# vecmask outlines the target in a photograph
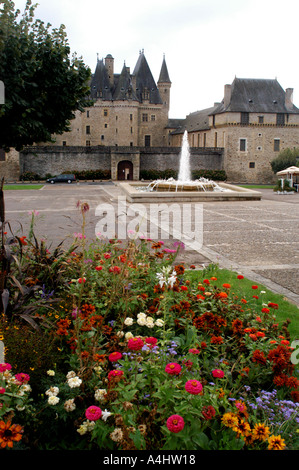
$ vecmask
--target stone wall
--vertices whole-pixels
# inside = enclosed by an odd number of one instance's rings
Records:
[[[0,180],[4,177],[5,182],[15,181],[19,179],[19,174],[20,170],[19,165],[19,154],[16,150],[12,149],[10,152],[6,153],[5,157],[5,161],[0,161]]]
[[[20,173],[29,172],[36,173],[43,178],[48,174],[55,175],[64,172],[72,172],[76,170],[111,170],[113,180],[117,178],[117,166],[120,161],[124,160],[128,160],[133,163],[134,173],[134,179],[139,179],[139,171],[144,170],[156,169],[160,170],[173,169],[179,170],[180,148],[156,147],[76,147],[47,147],[31,147],[20,153]],[[219,170],[223,169],[223,149],[191,149],[190,161],[192,170],[206,169]]]

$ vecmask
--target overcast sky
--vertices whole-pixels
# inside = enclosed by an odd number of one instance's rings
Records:
[[[164,54],[172,83],[170,113],[170,118],[183,118],[192,112],[209,107],[223,99],[224,84],[233,82],[235,77],[242,78],[276,78],[284,89],[294,87],[294,103],[299,107],[299,56],[298,52],[299,40],[299,0],[152,0],[148,2],[141,0],[115,0],[111,1],[91,0],[40,0],[34,16],[57,28],[64,23],[72,52],[77,52],[94,73],[98,53],[100,58],[104,58],[109,52],[115,58],[115,72],[120,73],[124,62],[133,70],[138,59],[139,51],[143,49],[154,78],[157,83]],[[27,0],[15,0],[15,7],[23,11]]]

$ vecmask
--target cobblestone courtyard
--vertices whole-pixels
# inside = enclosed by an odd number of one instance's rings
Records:
[[[203,202],[203,245],[199,252],[186,247],[179,259],[188,265],[193,264],[197,267],[211,263],[216,263],[220,266],[237,271],[257,283],[261,283],[275,292],[280,293],[299,306],[299,194],[285,195],[278,195],[267,189],[261,189],[262,197],[261,201]],[[30,220],[28,212],[34,210],[39,211],[39,219],[36,230],[37,236],[44,237],[54,246],[64,238],[68,244],[74,232],[81,232],[81,216],[76,206],[77,201],[88,202],[90,209],[87,216],[86,235],[95,239],[96,225],[99,219],[95,214],[96,207],[102,204],[117,205],[118,198],[122,194],[117,184],[108,183],[80,183],[69,185],[46,185],[40,190],[5,191],[6,219],[11,222],[14,232],[19,231],[21,222],[25,236]],[[172,240],[165,240],[166,245],[170,247]]]

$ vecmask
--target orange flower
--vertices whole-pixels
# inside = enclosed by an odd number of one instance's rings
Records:
[[[285,443],[284,439],[281,438],[281,436],[276,436],[272,435],[274,436],[269,437],[268,442],[268,450],[283,450],[285,447]]]
[[[23,236],[19,238],[20,241],[22,245],[27,245],[27,244],[26,240],[25,242],[26,236]]]
[[[218,295],[219,298],[227,298],[228,297],[227,293],[223,292],[220,292]]]
[[[223,287],[228,289],[232,286],[228,283],[225,283],[224,282]]]
[[[11,421],[7,421],[7,423],[3,422],[5,421],[0,421],[0,448],[4,449],[6,447],[12,448],[13,446],[13,442],[17,442],[21,440],[22,438],[23,429],[20,425],[16,424],[11,425]]]

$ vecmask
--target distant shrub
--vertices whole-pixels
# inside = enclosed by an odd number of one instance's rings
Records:
[[[271,166],[273,172],[276,173],[285,169],[289,167],[290,166],[297,166],[298,164],[299,152],[299,148],[294,148],[292,149],[288,148],[280,152],[278,156],[270,162]]]

